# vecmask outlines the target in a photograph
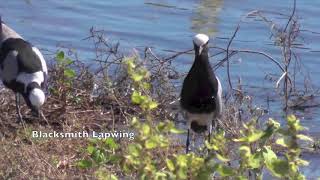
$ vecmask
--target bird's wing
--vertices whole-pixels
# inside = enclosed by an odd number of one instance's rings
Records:
[[[19,72],[32,73],[36,72],[42,69],[40,60],[36,53],[32,50],[32,45],[26,41],[20,38],[7,38],[3,43],[1,47],[1,56],[5,56],[11,51],[17,51],[18,53],[17,58],[16,56],[17,63],[18,61]]]

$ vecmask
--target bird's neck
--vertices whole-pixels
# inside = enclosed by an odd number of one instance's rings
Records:
[[[208,52],[208,49],[206,48],[204,48],[201,53],[202,54],[196,54],[194,64],[194,66],[199,66],[210,67]]]

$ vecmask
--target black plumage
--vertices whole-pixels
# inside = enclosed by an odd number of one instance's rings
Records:
[[[210,113],[216,110],[216,104],[215,99],[217,98],[218,84],[217,80],[214,73],[208,60],[208,48],[207,44],[203,46],[202,54],[199,54],[199,47],[196,45],[194,45],[195,53],[195,59],[193,64],[188,74],[184,80],[182,89],[181,94],[181,98],[180,102],[183,109],[191,113]]]
[[[186,153],[189,149],[190,140],[189,139],[190,129],[197,133],[201,133],[207,131],[209,132],[209,139],[212,130],[212,126],[215,120],[220,117],[222,109],[222,102],[221,98],[222,94],[222,90],[220,82],[213,71],[211,66],[209,62],[209,54],[208,56],[209,47],[208,46],[209,38],[206,34],[199,34],[195,36],[193,41],[195,54],[194,62],[189,72],[183,82],[180,98],[180,104],[185,116],[183,116],[187,119],[188,132],[186,144]]]
[[[8,54],[12,51],[17,51],[18,71],[21,72],[30,73],[34,73],[38,71],[41,71],[42,69],[41,61],[37,54],[32,50],[32,45],[28,42],[20,38],[8,38],[3,42],[1,46],[0,57],[0,65],[4,61]]]

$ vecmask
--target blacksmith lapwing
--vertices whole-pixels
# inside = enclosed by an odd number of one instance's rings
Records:
[[[22,95],[27,105],[31,110],[33,115],[40,115],[40,107],[44,104],[45,100],[45,96],[44,89],[46,82],[48,73],[47,72],[47,68],[45,60],[39,49],[35,47],[31,44],[22,38],[21,36],[8,26],[2,22],[0,17],[1,26],[0,24],[0,78],[5,86],[10,89],[14,91],[16,95],[16,107],[20,122],[22,118],[20,111],[20,95]]]
[[[209,136],[210,138],[213,123],[216,123],[216,119],[220,117],[222,112],[222,88],[219,80],[214,73],[211,67],[209,62],[208,51],[208,47],[209,37],[204,34],[198,34],[194,36],[193,41],[194,46],[195,56],[194,62],[188,74],[184,80],[181,92],[181,96],[180,103],[181,107],[184,112],[185,117],[187,121],[188,132],[186,146],[186,151],[188,154],[190,141],[189,137],[190,133],[190,128],[193,132],[198,133],[208,131]]]

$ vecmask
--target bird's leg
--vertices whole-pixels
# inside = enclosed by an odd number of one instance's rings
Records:
[[[15,99],[16,97],[16,109],[18,117],[18,122],[23,122],[22,116],[20,110],[20,97],[19,93],[14,94],[16,95]]]
[[[208,140],[209,144],[210,143],[212,131],[212,124],[210,124],[209,127]]]
[[[46,121],[47,125],[49,125],[48,121],[44,115],[42,111],[43,110],[38,111],[41,112],[39,114],[39,118],[42,119],[44,119]]]
[[[190,139],[190,132],[189,128],[187,134],[186,147],[186,153],[187,155],[189,151]]]
[[[45,116],[44,115],[42,110],[40,109],[42,108],[36,109],[37,108],[32,108],[31,112],[33,116],[39,119],[39,120],[43,120],[42,119],[46,121],[47,124],[49,124]]]
[[[196,141],[195,137],[196,138],[195,136],[198,135],[196,133],[192,133],[191,137],[192,136],[191,140],[192,144],[192,145],[190,146],[195,147]]]

